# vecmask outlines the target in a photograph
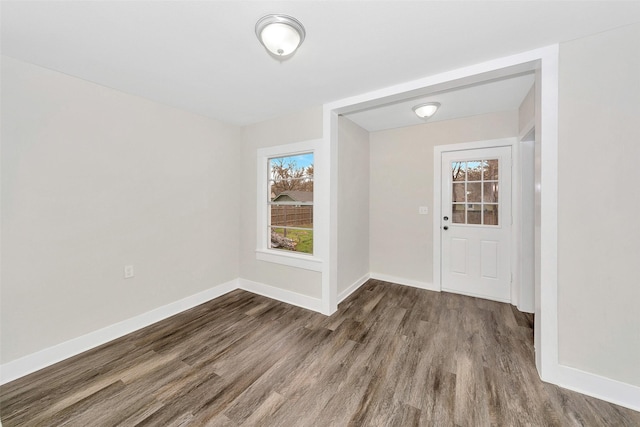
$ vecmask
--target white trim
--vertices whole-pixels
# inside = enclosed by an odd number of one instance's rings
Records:
[[[339,303],[345,300],[349,296],[357,290],[365,283],[370,279],[370,274],[365,274],[346,289],[339,293],[337,299]]]
[[[439,287],[435,287],[433,283],[424,282],[413,279],[404,278],[395,276],[370,272],[370,278],[375,280],[379,280],[396,284],[418,288],[433,291],[440,291]]]
[[[269,173],[267,163],[267,159],[277,156],[287,156],[312,152],[314,156],[314,186],[318,187],[316,182],[322,179],[322,167],[317,167],[318,157],[322,158],[320,151],[322,140],[318,139],[257,149],[257,199],[256,204],[257,208],[256,229],[257,237],[256,260],[280,264],[315,271],[322,271],[322,259],[316,255],[320,253],[316,238],[314,242],[313,254],[303,254],[273,249],[269,248],[268,234],[266,232],[268,225],[268,205],[266,201],[269,200],[267,181]],[[313,215],[317,222],[321,222],[318,218],[322,218],[321,211],[317,206],[316,200],[314,200]],[[318,228],[314,225],[314,234],[318,234]]]
[[[519,131],[518,138],[520,141],[526,137],[531,131],[535,129],[535,118],[533,118]]]
[[[618,381],[590,373],[564,365],[559,365],[555,378],[558,386],[574,391],[619,405],[640,412],[640,387]]]
[[[338,281],[338,176],[338,164],[339,160],[338,151],[338,115],[325,105],[323,109],[323,151],[325,155],[323,159],[327,172],[327,180],[321,183],[323,190],[319,196],[323,198],[320,203],[327,220],[326,229],[321,235],[322,250],[321,255],[326,261],[323,266],[322,279],[322,294],[323,314],[330,315],[337,311],[338,299],[337,295]]]
[[[558,210],[557,200],[558,196],[558,100],[559,46],[556,44],[542,51],[540,57],[541,124],[540,128],[541,146],[541,206],[540,231],[541,235],[540,246],[540,287],[536,289],[537,297],[535,313],[536,326],[534,330],[541,333],[534,334],[536,353],[536,366],[540,375],[543,380],[554,383],[559,382],[554,374],[559,366],[558,333],[558,294],[557,290],[558,272],[557,252],[558,236],[557,222]]]
[[[521,297],[520,287],[521,279],[520,263],[521,257],[521,229],[522,225],[521,192],[521,177],[522,173],[521,164],[521,159],[520,142],[519,138],[514,137],[511,149],[511,213],[512,217],[511,234],[511,264],[510,303],[517,307],[520,305]]]
[[[526,139],[535,129],[534,123],[525,135],[518,138],[518,161],[520,165],[518,176],[519,180],[519,189],[513,194],[517,196],[518,201],[516,205],[519,211],[520,228],[516,247],[519,257],[518,275],[513,277],[517,280],[518,294],[517,308],[521,311],[529,313],[535,313],[535,189],[535,141]]]
[[[223,295],[238,288],[238,281],[235,279],[230,281],[147,312],[103,328],[28,355],[0,366],[0,384],[4,384],[71,357],[126,335]]]
[[[275,250],[271,249],[270,250],[256,249],[256,259],[267,262],[276,263],[308,270],[317,271],[322,271],[322,260],[314,256]]]
[[[322,312],[322,303],[321,299],[312,297],[262,283],[240,278],[238,281],[239,287],[237,288],[260,295],[282,302],[317,312]]]
[[[466,84],[475,83],[487,80],[485,73],[500,73],[502,77],[532,70],[531,63],[546,57],[552,49],[558,49],[558,44],[537,49],[456,69],[387,87],[351,97],[342,99],[325,105],[325,109],[331,110],[341,114],[373,107],[394,101],[405,99],[414,94],[409,92],[418,91],[422,93],[430,93],[429,89],[435,86],[444,85],[450,89],[462,86]],[[438,87],[438,91],[444,88]],[[325,133],[325,138],[329,137]]]

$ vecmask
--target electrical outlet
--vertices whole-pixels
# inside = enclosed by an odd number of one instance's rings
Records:
[[[134,269],[133,265],[126,265],[124,268],[124,277],[125,279],[134,277]]]
[[[427,206],[420,206],[419,209],[419,214],[422,215],[427,215],[429,211]]]

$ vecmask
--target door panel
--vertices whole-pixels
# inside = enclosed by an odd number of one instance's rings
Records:
[[[453,238],[451,244],[451,256],[450,254],[451,271],[458,274],[467,274],[467,239],[457,239]]]
[[[501,301],[510,301],[511,271],[511,147],[494,147],[490,148],[447,152],[442,153],[442,175],[441,179],[442,191],[441,245],[442,286],[443,290]]]
[[[498,279],[498,252],[499,242],[493,241],[481,241],[481,274],[482,278],[494,279]]]

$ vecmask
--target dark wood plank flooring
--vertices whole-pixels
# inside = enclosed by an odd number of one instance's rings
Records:
[[[447,293],[437,293],[371,280],[339,306],[338,312],[329,317],[239,290],[92,350],[0,387],[0,410],[3,426],[176,426],[181,425],[248,426],[640,426],[640,413],[541,382],[534,367],[532,317],[506,304]]]

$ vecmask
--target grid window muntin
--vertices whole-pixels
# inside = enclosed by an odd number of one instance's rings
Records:
[[[499,217],[499,159],[486,159],[466,161],[451,161],[452,181],[452,223],[459,225],[469,225],[500,226]]]

